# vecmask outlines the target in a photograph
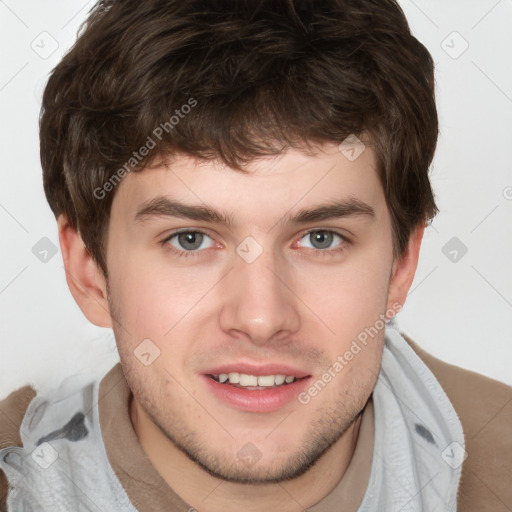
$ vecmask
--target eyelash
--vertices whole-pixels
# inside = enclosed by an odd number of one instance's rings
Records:
[[[332,233],[340,237],[342,241],[338,247],[334,249],[314,249],[306,248],[322,255],[320,257],[333,257],[346,250],[346,245],[350,245],[351,241],[344,235],[334,230],[314,228],[305,232],[299,237],[301,239],[310,234],[319,232]],[[179,250],[167,243],[176,236],[183,233],[197,233],[205,235],[211,238],[211,236],[207,233],[199,230],[187,229],[173,232],[159,243],[163,246],[167,246],[173,253],[179,257],[194,257],[204,250],[199,250],[189,251]]]

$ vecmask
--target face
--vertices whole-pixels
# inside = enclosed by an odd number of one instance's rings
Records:
[[[120,184],[112,206],[107,251],[109,302],[121,363],[136,402],[177,448],[215,477],[238,482],[277,482],[301,475],[335,443],[356,418],[372,392],[379,371],[383,342],[382,319],[389,308],[388,293],[393,261],[391,223],[377,172],[374,153],[369,146],[354,162],[349,160],[333,145],[324,145],[314,157],[292,150],[276,158],[265,158],[252,162],[246,175],[220,165],[179,157],[170,165],[129,174]],[[356,353],[353,343],[371,328],[380,328]],[[272,375],[296,377],[294,382],[267,388],[277,380]],[[343,202],[337,209],[322,209],[309,216],[303,212]],[[230,373],[232,382],[219,383],[214,378]],[[202,213],[185,206],[204,207]],[[243,374],[238,385],[235,373]]]

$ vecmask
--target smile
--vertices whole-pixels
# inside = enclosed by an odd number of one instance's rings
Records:
[[[280,374],[272,375],[256,376],[242,373],[232,372],[228,374],[224,373],[217,375],[211,375],[211,377],[218,382],[238,387],[242,387],[248,389],[260,389],[271,388],[280,386],[290,384],[299,379],[294,376],[288,376]]]

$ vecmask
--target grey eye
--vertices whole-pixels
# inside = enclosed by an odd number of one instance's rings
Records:
[[[194,251],[200,248],[204,248],[206,247],[201,247],[207,238],[209,239],[210,237],[204,233],[197,231],[185,231],[176,233],[170,237],[167,242],[174,246],[177,250],[184,250],[188,252]],[[172,242],[177,239],[177,244]]]
[[[314,249],[326,249],[331,248],[331,244],[333,243],[334,237],[338,237],[341,241],[341,236],[332,231],[324,230],[317,230],[305,234],[303,238],[311,240],[313,250]],[[301,241],[301,246],[303,243]]]

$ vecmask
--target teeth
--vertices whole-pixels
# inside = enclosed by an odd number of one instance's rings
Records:
[[[239,384],[242,386],[257,386],[258,384],[258,378],[252,375],[240,374],[239,379]]]
[[[297,377],[291,376],[287,376],[279,374],[277,375],[255,376],[236,372],[232,372],[228,374],[224,373],[213,377],[221,383],[225,383],[236,384],[246,387],[254,387],[258,386],[263,387],[270,387],[279,386],[285,383],[289,384],[295,381]]]
[[[240,374],[238,373],[228,373],[229,381],[231,384],[236,384],[240,382]]]
[[[263,386],[268,387],[273,386],[275,383],[275,378],[272,374],[268,376],[260,376],[257,378],[257,382],[259,386]]]
[[[284,375],[276,375],[275,378],[275,383],[276,385],[280,385],[284,383],[286,379]]]

